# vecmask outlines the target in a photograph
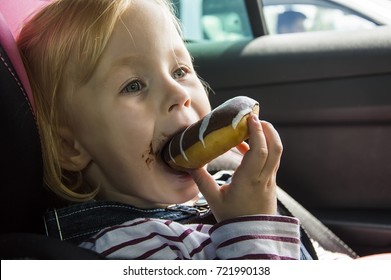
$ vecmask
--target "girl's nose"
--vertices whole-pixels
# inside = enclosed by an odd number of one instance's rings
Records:
[[[164,91],[166,92],[166,93],[163,98],[164,98],[163,103],[163,110],[167,113],[169,113],[176,110],[180,110],[186,107],[189,108],[191,104],[191,98],[189,93],[186,88],[174,79],[169,79],[166,83]]]
[[[176,109],[177,108],[186,107],[190,107],[191,103],[191,99],[189,97],[187,98],[179,98],[174,101],[173,104],[170,105],[168,109],[168,112],[170,112]]]

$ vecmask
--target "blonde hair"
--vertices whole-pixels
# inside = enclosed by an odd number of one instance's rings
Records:
[[[17,42],[29,77],[36,105],[38,126],[40,131],[43,150],[44,174],[44,181],[46,186],[59,196],[67,200],[77,202],[91,200],[96,194],[99,189],[88,189],[84,188],[81,172],[73,172],[61,169],[60,157],[61,138],[58,131],[60,124],[67,124],[66,108],[61,108],[65,97],[64,86],[70,78],[77,85],[82,85],[90,79],[113,31],[115,26],[125,11],[130,7],[132,0],[58,0],[50,3],[25,24],[21,31]],[[174,15],[172,4],[165,0],[153,0],[164,7],[168,8],[179,33],[180,33],[180,26]]]

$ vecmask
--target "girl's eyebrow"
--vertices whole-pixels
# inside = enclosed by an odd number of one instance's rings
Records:
[[[143,62],[145,58],[146,53],[132,53],[134,54],[129,54],[125,56],[121,56],[114,59],[109,64],[107,68],[103,71],[102,76],[102,80],[104,84],[109,80],[111,80],[112,76],[116,74],[120,69],[126,68],[130,69],[134,66],[136,66]],[[188,58],[192,61],[191,57],[189,53],[185,47],[176,46],[171,49],[171,53],[174,57],[176,61]]]
[[[187,47],[175,47],[177,48],[172,48],[172,51],[176,57],[177,56],[189,57],[190,55],[187,49],[185,48]]]
[[[133,54],[127,56],[121,57],[115,60],[109,64],[108,68],[103,71],[103,80],[105,81],[110,80],[111,76],[115,75],[121,68],[130,68],[134,65],[140,63],[140,60],[142,60],[142,56],[137,54]]]
[[[109,71],[111,71],[117,68],[123,67],[124,66],[128,66],[137,63],[142,59],[142,55],[136,54],[131,54],[133,55],[129,55],[116,59],[109,67]]]

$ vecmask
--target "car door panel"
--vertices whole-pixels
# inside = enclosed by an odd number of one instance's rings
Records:
[[[278,184],[306,207],[312,211],[361,254],[387,252],[391,246],[391,125],[391,27],[380,27],[370,31],[305,33],[274,36],[265,36],[252,40],[236,42],[190,44],[189,49],[194,57],[197,71],[210,85],[214,91],[210,96],[212,107],[237,95],[246,95],[258,100],[261,108],[260,117],[273,123],[279,132],[284,145],[284,151],[278,176]]]
[[[337,78],[365,75],[372,75],[385,73],[389,75],[390,65],[388,59],[391,52],[389,47],[391,43],[390,33],[390,27],[379,27],[374,30],[347,32],[325,32],[301,33],[272,36],[266,35],[252,40],[196,43],[189,44],[189,48],[197,59],[195,65],[202,66],[197,69],[201,76],[207,75],[207,81],[213,83],[215,89],[256,86],[269,84]]]
[[[391,226],[389,222],[389,216],[390,214],[382,210],[360,210],[354,209],[350,210],[345,209],[341,210],[316,211],[313,213],[338,235],[348,242],[350,246],[354,248],[361,256],[369,255],[377,253],[391,252],[390,236]]]

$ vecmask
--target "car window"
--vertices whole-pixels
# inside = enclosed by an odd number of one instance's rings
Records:
[[[267,28],[270,34],[276,34],[302,32],[332,30],[348,30],[369,29],[379,25],[375,19],[371,19],[371,13],[366,14],[353,10],[360,7],[354,3],[348,6],[344,6],[343,3],[336,3],[332,1],[310,0],[263,0],[263,10]]]
[[[202,41],[207,40],[211,41],[240,40],[246,38],[253,38],[252,34],[245,3],[244,0],[171,0],[175,6],[177,15],[181,21],[183,28],[184,38],[189,41]]]

